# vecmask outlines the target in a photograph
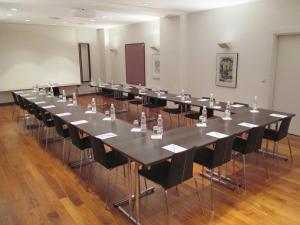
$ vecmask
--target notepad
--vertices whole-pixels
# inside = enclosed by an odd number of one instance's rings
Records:
[[[20,96],[24,97],[29,96],[31,95],[29,94],[21,94]]]
[[[38,105],[39,104],[43,104],[47,102],[43,101],[38,101],[40,102],[36,102],[34,103]]]
[[[281,118],[285,118],[288,116],[286,115],[279,114],[273,113],[269,115],[269,116],[273,117]]]
[[[159,98],[166,99],[168,97],[164,96],[160,96]]]
[[[26,99],[31,100],[35,100],[37,98],[35,97],[29,97]]]
[[[192,103],[192,101],[188,100],[189,101],[184,101],[184,103]]]
[[[69,103],[69,104],[66,105],[68,106],[74,106],[74,104],[73,103]]]
[[[117,134],[109,132],[110,133],[106,133],[96,136],[96,138],[103,140],[115,137],[117,136]]]
[[[132,127],[131,132],[141,132],[141,128],[133,128]]]
[[[90,110],[86,111],[85,110],[85,114],[94,114],[97,113]]]
[[[105,121],[111,121],[111,118],[110,117],[106,117],[101,120]]]
[[[246,127],[251,128],[258,127],[258,125],[245,122],[241,122],[243,123],[240,123],[237,125]]]
[[[176,97],[181,98],[182,96],[181,95],[177,95]]]
[[[244,105],[238,104],[234,104],[230,106],[236,108],[244,107]]]
[[[56,114],[57,116],[62,117],[72,115],[71,113],[67,112],[63,113]]]
[[[230,117],[222,117],[222,120],[229,121],[233,119]]]
[[[48,98],[52,98],[54,96],[49,95],[45,96]]]
[[[170,151],[174,153],[177,153],[182,152],[187,150],[186,148],[179,146],[175,144],[170,144],[168,145],[167,145],[163,147],[162,148],[166,150]]]
[[[62,99],[58,99],[60,100],[57,100],[57,102],[66,102]]]
[[[207,124],[205,123],[197,123],[196,126],[199,127],[207,127]]]
[[[203,102],[209,101],[209,99],[198,99],[198,101]]]
[[[205,134],[212,137],[219,138],[217,139],[228,137],[228,135],[226,134],[221,133],[213,131]]]
[[[151,134],[151,139],[156,140],[162,139],[162,135],[160,134],[153,134],[152,136]]]
[[[251,113],[259,113],[259,111],[257,110],[250,110]]]
[[[15,91],[15,94],[19,94],[24,93],[24,91]]]
[[[49,106],[44,106],[41,108],[47,109],[51,108],[55,108],[57,106],[53,105],[47,105]]]
[[[221,106],[213,106],[214,109],[221,109]]]
[[[86,120],[80,120],[78,121],[74,121],[70,123],[73,125],[78,125],[88,123],[88,121]]]

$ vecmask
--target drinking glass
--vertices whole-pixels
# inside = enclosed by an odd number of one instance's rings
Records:
[[[139,121],[138,120],[134,120],[133,123],[134,127],[139,127]]]
[[[158,126],[153,126],[153,134],[157,134],[158,132]]]

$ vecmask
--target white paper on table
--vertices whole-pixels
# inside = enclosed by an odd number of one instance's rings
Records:
[[[198,99],[198,101],[203,102],[209,101],[209,99]]]
[[[230,117],[222,117],[222,120],[229,121],[233,119]]]
[[[53,105],[47,105],[49,106],[44,106],[41,108],[47,109],[51,108],[55,108],[57,106]]]
[[[35,100],[37,98],[35,97],[29,97],[26,99],[31,100]]]
[[[106,117],[101,120],[107,121],[111,121],[111,118],[110,117]]]
[[[24,93],[24,91],[15,91],[15,94],[19,94]]]
[[[62,117],[70,115],[73,115],[69,112],[64,112],[66,113],[62,113],[56,114],[57,116]]]
[[[97,113],[90,110],[86,111],[85,110],[85,114],[94,114]]]
[[[36,93],[40,91],[38,91],[34,90],[31,92]]]
[[[234,104],[230,106],[236,108],[244,107],[244,105],[238,104]]]
[[[162,135],[160,134],[153,134],[152,136],[151,134],[151,139],[155,140],[160,139],[162,139]]]
[[[64,100],[63,99],[59,99],[59,100],[56,101],[58,102],[64,102]]]
[[[106,86],[103,85],[98,86],[104,88]]]
[[[165,96],[160,96],[160,98],[164,99],[168,98]]]
[[[109,132],[110,133],[106,133],[96,136],[96,138],[103,140],[115,137],[117,136],[117,134]]]
[[[273,113],[269,115],[269,116],[273,117],[281,118],[285,118],[288,116],[286,115],[279,114]]]
[[[246,127],[251,128],[258,127],[258,125],[245,122],[241,122],[243,123],[240,123],[237,125]]]
[[[141,132],[141,128],[133,128],[132,127],[131,132]]]
[[[184,101],[184,103],[192,103],[192,101]]]
[[[221,109],[221,106],[215,106],[212,108],[217,109]]]
[[[49,95],[45,96],[48,98],[52,98],[54,96]]]
[[[217,138],[219,139],[220,138],[224,138],[229,136],[226,134],[220,133],[215,131],[211,131],[213,132],[206,133],[206,135]]]
[[[43,101],[38,101],[40,102],[36,102],[34,103],[38,105],[39,104],[43,104],[47,102]]]
[[[257,110],[250,110],[251,113],[259,113],[259,111]]]
[[[73,103],[69,103],[69,104],[66,105],[68,106],[74,106],[74,104]]]
[[[74,121],[70,123],[73,125],[78,125],[88,123],[88,121],[86,120],[80,120],[78,121]]]
[[[207,127],[207,124],[205,123],[197,123],[196,126],[199,127]]]
[[[183,96],[179,95],[175,97],[181,98]]]
[[[182,152],[187,150],[186,148],[179,146],[175,144],[170,144],[168,145],[167,145],[163,147],[162,148],[166,150],[170,151],[174,153],[177,153]]]
[[[29,96],[31,95],[29,94],[21,94],[20,96],[24,97]]]

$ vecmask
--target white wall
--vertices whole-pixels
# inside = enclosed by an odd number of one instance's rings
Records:
[[[105,54],[106,60],[106,77],[109,82],[112,78],[115,82],[126,83],[125,51],[125,44],[134,43],[145,43],[145,59],[146,81],[146,86],[151,87],[156,87],[159,85],[160,81],[152,78],[152,54],[155,53],[149,46],[159,46],[160,38],[159,33],[160,31],[159,20],[150,22],[128,25],[120,27],[112,28],[105,31],[107,33],[105,34],[106,42],[105,44],[106,48]],[[118,51],[115,53],[110,51],[109,49],[115,49]]]
[[[266,107],[270,107],[272,102],[273,94],[274,71],[272,67],[274,63],[272,59],[274,51],[274,34],[278,33],[294,31],[300,32],[300,2],[296,0],[265,0],[248,4],[202,12],[190,14],[188,18],[188,40],[189,46],[188,50],[189,60],[188,88],[194,95],[201,96],[207,96],[211,92],[215,93],[216,97],[221,100],[237,100],[251,103],[254,95],[259,95],[259,105]],[[217,46],[217,42],[230,41],[233,47],[229,52],[235,52],[239,53],[239,59],[237,85],[236,89],[217,87],[215,86],[216,64],[216,53],[225,52]]]

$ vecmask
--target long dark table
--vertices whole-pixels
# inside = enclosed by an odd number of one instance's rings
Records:
[[[73,115],[61,117],[67,124],[79,120],[87,120],[88,123],[77,125],[78,129],[92,136],[96,136],[108,132],[113,132],[119,136],[103,140],[105,144],[117,150],[129,159],[128,168],[131,172],[131,162],[135,163],[133,176],[129,174],[128,200],[130,207],[130,212],[126,212],[120,205],[117,205],[121,211],[125,213],[134,223],[139,224],[140,219],[139,212],[139,205],[140,191],[138,183],[138,173],[139,165],[148,167],[170,158],[176,153],[161,148],[167,145],[174,144],[181,146],[189,150],[197,147],[201,147],[216,142],[217,138],[206,135],[209,131],[215,131],[229,135],[233,135],[240,134],[251,129],[237,124],[244,122],[255,124],[259,126],[264,126],[281,121],[282,118],[269,116],[272,112],[290,117],[296,116],[293,114],[280,112],[264,109],[259,109],[259,113],[250,113],[250,107],[232,108],[232,120],[226,121],[219,118],[208,120],[207,127],[200,128],[194,125],[165,131],[161,140],[152,140],[150,131],[134,133],[129,130],[134,126],[117,118],[115,122],[109,121],[103,121],[104,114],[100,113],[92,114],[86,114],[87,109],[81,106],[67,106],[68,103],[62,102],[58,102],[58,98],[42,96],[29,90],[22,93],[14,92],[21,96],[25,94],[24,98],[33,103],[41,101],[47,102],[38,106],[42,107],[48,105],[54,105],[55,108],[44,109],[52,114],[56,114],[69,112]],[[141,95],[138,89],[134,87],[129,89],[118,86],[119,87],[108,85],[101,87],[116,91],[120,91],[137,95]],[[191,102],[186,104],[200,107],[204,106],[208,106],[208,102],[199,101],[199,98],[191,98]],[[163,99],[179,103],[184,103],[174,94],[167,93]],[[142,95],[149,97],[158,98],[157,93],[148,90],[147,93]],[[135,217],[131,211],[132,200],[135,199]],[[225,103],[221,102],[219,111],[225,110]],[[135,191],[131,188],[135,182]]]

